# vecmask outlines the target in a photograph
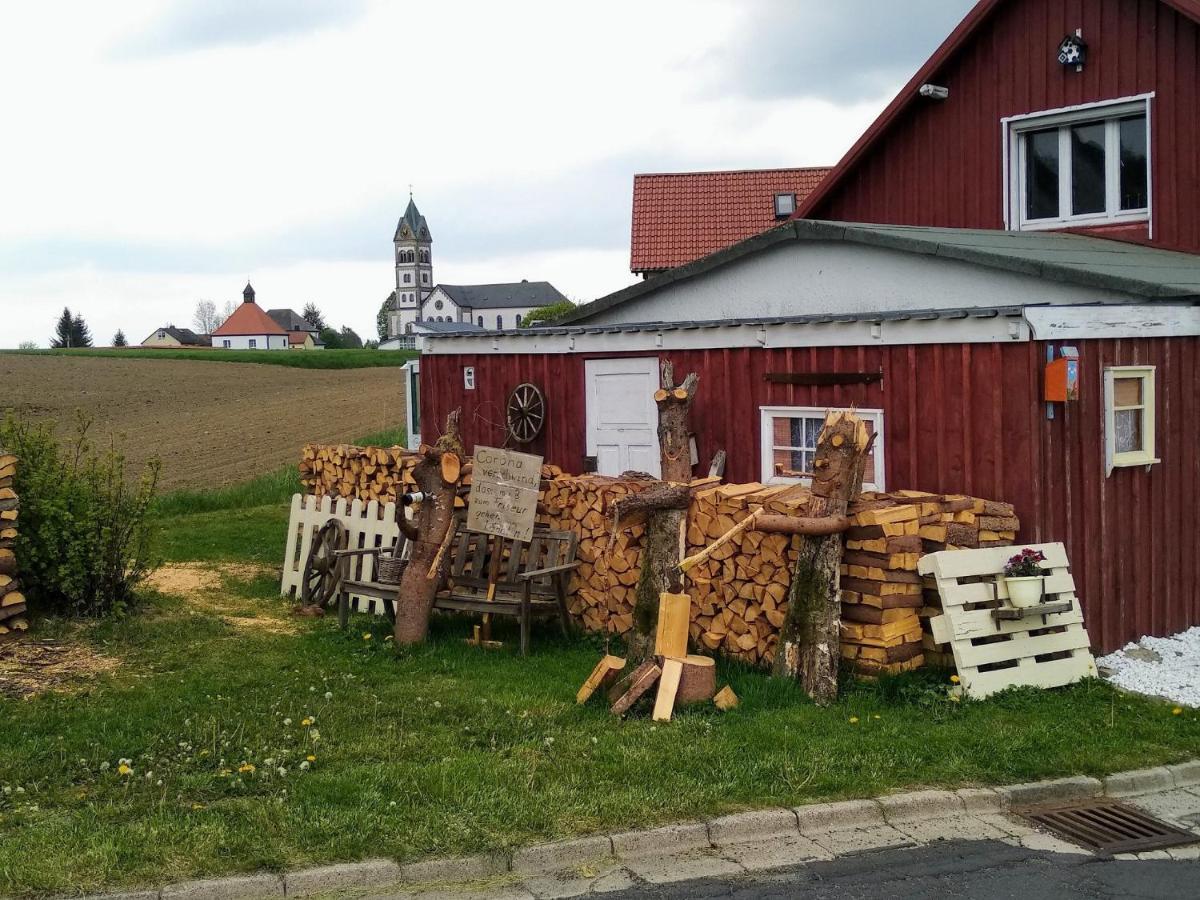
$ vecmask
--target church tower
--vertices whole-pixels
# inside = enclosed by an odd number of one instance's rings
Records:
[[[390,335],[406,334],[408,325],[421,319],[421,304],[433,289],[431,250],[432,238],[426,221],[419,211],[410,193],[409,203],[398,224],[394,237],[395,261],[395,299],[390,319]]]

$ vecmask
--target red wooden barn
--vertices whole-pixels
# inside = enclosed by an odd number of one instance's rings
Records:
[[[825,408],[857,406],[880,435],[868,478],[875,486],[965,493],[1015,502],[1026,541],[1066,541],[1094,643],[1107,650],[1145,633],[1166,634],[1200,623],[1200,540],[1191,506],[1200,484],[1200,372],[1200,246],[1200,159],[1190,138],[1197,119],[1197,2],[1184,0],[984,0],[806,202],[799,219],[586,305],[560,326],[516,332],[438,337],[420,361],[420,416],[427,441],[450,409],[462,407],[467,444],[504,444],[506,400],[518,383],[534,383],[546,394],[547,427],[527,448],[570,471],[656,470],[653,394],[662,358],[702,378],[693,417],[700,463],[725,448],[732,481],[779,481],[805,470]]]

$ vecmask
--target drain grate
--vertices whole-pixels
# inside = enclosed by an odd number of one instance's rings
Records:
[[[1020,812],[1025,818],[1067,840],[1098,852],[1112,854],[1145,851],[1183,845],[1200,841],[1199,837],[1123,804],[1109,801],[1096,801],[1063,807],[1032,809]]]

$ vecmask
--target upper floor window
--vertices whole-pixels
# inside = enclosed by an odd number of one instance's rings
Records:
[[[423,263],[430,263],[430,253],[428,249],[420,249],[420,261]]]
[[[424,285],[429,283],[429,272],[421,272],[421,281]]]
[[[403,282],[407,284],[407,283],[411,283],[412,279],[412,274],[407,272],[403,274]]]
[[[1009,227],[1024,229],[1054,228],[1147,220],[1150,215],[1149,98],[1142,97],[1005,120],[1009,145]]]
[[[774,196],[774,214],[777,219],[787,218],[793,215],[796,209],[796,198],[794,193],[776,193]]]

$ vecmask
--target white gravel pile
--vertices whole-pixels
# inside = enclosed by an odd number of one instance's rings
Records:
[[[1104,676],[1118,687],[1145,695],[1163,697],[1183,705],[1200,707],[1200,627],[1194,627],[1168,638],[1146,637],[1098,660],[1096,665],[1111,671]]]

